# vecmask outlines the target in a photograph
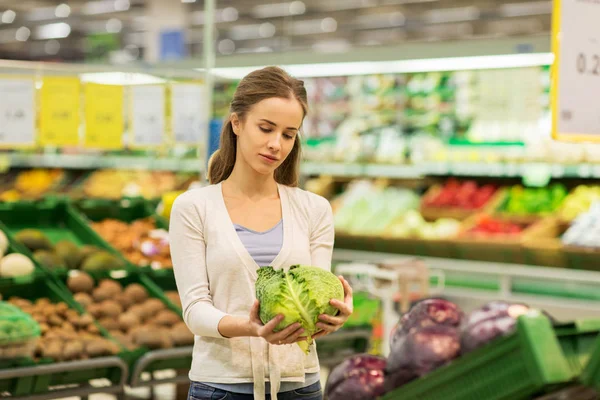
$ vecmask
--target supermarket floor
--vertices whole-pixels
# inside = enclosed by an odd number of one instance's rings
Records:
[[[152,396],[151,390],[148,388],[126,389],[127,400],[149,399],[158,400],[178,400],[177,395],[176,386],[173,384],[165,384],[161,385],[157,385],[154,389],[154,396]],[[88,397],[89,400],[116,400],[116,396],[107,394],[95,394]],[[321,367],[321,383],[324,388],[329,371],[328,369]],[[58,400],[79,400],[79,397],[68,397],[66,398],[56,399]]]

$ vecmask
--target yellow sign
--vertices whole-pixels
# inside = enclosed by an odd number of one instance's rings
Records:
[[[553,15],[553,50],[555,58],[552,74],[552,93],[553,135],[557,140],[579,142],[585,141],[600,142],[600,118],[598,118],[598,107],[595,99],[600,91],[600,31],[597,24],[600,19],[600,2],[596,1],[574,0],[555,0]]]
[[[40,126],[39,141],[42,146],[75,146],[79,144],[80,106],[80,82],[78,78],[74,77],[44,77],[40,95],[41,102],[40,111]]]
[[[114,150],[123,148],[123,132],[124,128],[123,113],[123,86],[103,85],[90,83],[85,85],[84,91],[85,105],[85,121],[86,125],[85,142],[85,147],[99,149]]]

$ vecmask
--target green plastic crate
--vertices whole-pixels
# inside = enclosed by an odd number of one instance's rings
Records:
[[[574,376],[565,357],[548,319],[541,315],[533,315],[519,317],[516,333],[507,337],[499,339],[473,352],[463,356],[429,374],[387,394],[382,398],[386,400],[524,400],[548,388],[558,386],[572,380]]]
[[[566,324],[555,325],[555,332],[566,359],[575,376],[579,376],[586,366],[594,350],[595,343],[600,331],[600,319],[585,319]]]
[[[53,386],[87,383],[91,379],[109,378],[113,384],[118,383],[121,377],[121,370],[116,367],[105,367],[103,368],[92,368],[66,372],[57,372],[46,374],[37,374],[32,376],[17,378],[11,378],[8,382],[0,381],[0,388],[9,388],[13,390],[6,390],[14,395],[21,395],[45,393]],[[39,298],[47,298],[53,302],[63,302],[80,313],[84,312],[83,308],[55,281],[41,278],[30,282],[17,284],[0,289],[3,298],[8,299],[14,296],[34,301]],[[54,362],[50,359],[44,359],[36,361],[25,359],[18,365],[13,365],[9,367],[24,366],[36,366]],[[101,335],[110,338],[107,331],[98,325]],[[123,350],[119,357],[127,358],[129,352]]]
[[[154,283],[160,290],[164,292],[169,291],[178,291],[174,275],[174,271],[171,269],[161,269],[157,270],[150,270],[147,275],[148,279]],[[166,297],[166,301],[172,304],[173,307],[178,309],[180,314],[182,313],[181,307],[177,304],[173,303]]]
[[[600,391],[600,335],[598,335],[594,344],[594,348],[593,352],[590,357],[587,364],[580,377],[581,382],[588,386],[592,387],[599,391]]]
[[[0,204],[0,220],[4,225],[10,240],[15,243],[15,247],[21,252],[31,257],[31,252],[21,244],[16,243],[14,236],[20,231],[26,229],[35,229],[44,233],[53,244],[63,240],[69,240],[80,247],[84,245],[93,245],[114,254],[124,261],[123,256],[102,239],[87,223],[85,219],[66,201],[60,200],[34,203],[8,203]],[[40,267],[49,273],[53,273],[61,269],[50,270],[42,266]]]
[[[90,222],[98,222],[107,219],[114,219],[129,223],[139,219],[150,218],[153,220],[157,228],[168,230],[169,224],[164,218],[155,214],[150,202],[142,198],[129,198],[116,201],[92,199],[78,201],[74,206],[87,220],[86,222],[89,226]],[[151,272],[151,267],[140,267],[128,261],[129,265],[133,268],[140,269],[146,272]]]

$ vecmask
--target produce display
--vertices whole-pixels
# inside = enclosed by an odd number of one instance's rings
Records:
[[[131,224],[115,219],[108,219],[90,224],[92,228],[98,232],[101,237],[122,253],[125,258],[135,265],[140,266],[151,266],[156,269],[165,268],[172,268],[172,264],[170,256],[170,248],[168,238],[168,232],[163,229],[157,229],[155,222],[152,218],[146,218],[133,221]]]
[[[45,194],[58,184],[65,176],[64,171],[59,169],[48,170],[46,169],[33,169],[20,172],[16,177],[11,187],[4,191],[0,195],[0,201],[16,201],[26,199],[36,199]]]
[[[559,218],[567,221],[571,221],[581,214],[589,210],[593,203],[600,201],[600,186],[595,186],[579,185],[568,195],[561,207],[559,213]]]
[[[104,279],[97,282],[89,275],[85,273],[76,273],[70,275],[66,283],[68,288],[74,295],[75,300],[79,303],[124,347],[128,349],[135,349],[142,346],[151,349],[163,349],[193,344],[194,336],[181,319],[180,315],[168,309],[160,299],[152,297],[144,286],[138,283],[131,283],[123,287],[118,281],[110,279]]]
[[[420,301],[407,313],[401,319],[397,327],[392,334],[391,349],[387,359],[364,354],[349,358],[334,369],[327,379],[326,392],[331,400],[348,399],[375,400],[386,393],[401,387],[438,369],[451,363],[465,354],[494,342],[495,339],[513,334],[516,330],[516,322],[519,316],[529,313],[537,314],[538,310],[532,310],[526,305],[494,301],[489,303],[467,315],[455,304],[446,300],[433,298]]]
[[[36,348],[41,329],[37,322],[31,316],[20,309],[6,302],[0,302],[0,359],[12,359],[20,357],[32,357]]]
[[[72,242],[67,240],[61,240],[54,244],[51,241],[45,233],[39,230],[33,229],[25,229],[20,231],[15,235],[15,239],[21,244],[28,248],[33,254],[34,259],[44,266],[50,269],[60,269],[64,268],[73,269],[78,269],[89,272],[96,272],[124,268],[125,264],[122,259],[113,254],[92,245],[79,246]]]
[[[16,297],[10,297],[9,303],[20,308],[24,312],[30,315],[39,325],[41,332],[41,338],[35,347],[34,358],[51,358],[57,361],[81,360],[91,358],[118,354],[122,349],[115,343],[101,336],[99,328],[95,325],[94,320],[89,314],[80,315],[77,311],[72,309],[64,302],[54,303],[47,298],[40,298],[34,301]]]
[[[285,317],[274,330],[281,330],[294,323],[299,323],[304,330],[303,334],[307,339],[296,344],[308,355],[309,347],[313,341],[312,336],[320,330],[316,325],[319,321],[319,314],[336,315],[339,310],[330,304],[330,300],[335,299],[344,302],[344,289],[338,277],[332,273],[321,268],[309,266],[291,266],[288,272],[281,270],[275,270],[271,267],[263,267],[258,270],[258,277],[256,283],[256,297],[260,304],[260,318],[264,325],[281,313]]]
[[[88,177],[84,183],[83,192],[86,197],[91,198],[119,199],[124,196],[131,197],[141,196],[145,198],[158,198],[163,193],[177,189],[180,182],[175,174],[171,172],[157,171],[98,170],[94,172]]]
[[[469,235],[488,236],[503,235],[516,236],[522,234],[524,230],[524,224],[522,224],[503,219],[498,218],[485,214],[487,215],[481,215],[476,217],[474,225],[466,230],[464,233],[465,236]]]
[[[461,182],[455,179],[450,179],[438,190],[436,190],[423,198],[422,205],[426,207],[457,208],[472,210],[476,210],[482,208],[491,199],[498,189],[495,185],[488,184],[479,186],[475,181],[470,180]]]
[[[561,239],[562,243],[566,245],[594,248],[600,248],[600,203],[595,203],[588,211],[581,214],[575,219],[571,225],[563,235]]]
[[[519,185],[514,186],[508,190],[508,198],[505,205],[501,210],[514,215],[530,215],[549,214],[554,212],[560,207],[567,196],[568,192],[564,185],[560,184],[554,184],[547,187],[539,188],[525,188]]]

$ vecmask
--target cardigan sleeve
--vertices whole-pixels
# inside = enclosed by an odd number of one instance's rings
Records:
[[[335,237],[333,214],[331,206],[328,200],[319,196],[315,196],[315,206],[309,215],[311,215],[311,228],[310,243],[311,261],[312,265],[331,271],[331,265],[334,242],[334,235]]]
[[[173,204],[170,218],[169,237],[171,255],[175,278],[183,309],[183,319],[193,335],[209,337],[223,338],[218,329],[219,322],[227,314],[213,306],[206,264],[206,246],[203,233],[203,214],[195,201],[195,191],[190,191],[180,195]]]

